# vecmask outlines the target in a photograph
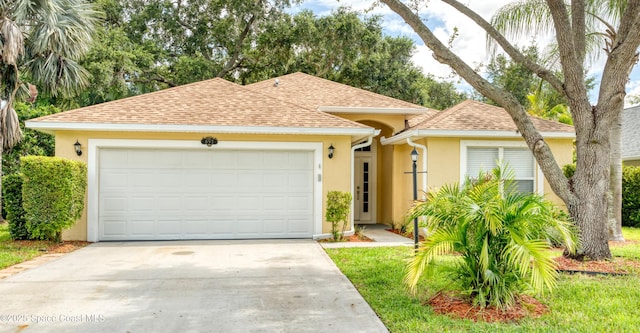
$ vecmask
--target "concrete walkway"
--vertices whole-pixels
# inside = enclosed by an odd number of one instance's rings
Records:
[[[363,247],[374,247],[397,246],[413,246],[414,244],[413,240],[396,234],[386,230],[390,228],[389,226],[381,224],[376,224],[374,225],[364,225],[365,227],[363,234],[367,237],[374,240],[374,242],[336,242],[338,243],[325,242],[319,243],[325,248]]]
[[[193,241],[102,243],[93,244],[62,257],[0,280],[0,293],[2,297],[0,308],[0,332],[295,332],[387,332],[386,328],[350,282],[337,268],[317,242],[309,240],[262,240],[258,241]]]

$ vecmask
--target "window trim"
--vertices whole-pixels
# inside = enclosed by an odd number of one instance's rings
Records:
[[[464,183],[465,177],[467,174],[467,149],[470,148],[529,148],[524,141],[513,141],[491,140],[460,140],[460,184]],[[534,166],[534,174],[533,178],[534,186],[534,192],[543,195],[544,193],[544,177],[534,156],[533,160]],[[499,153],[500,158],[502,158],[502,153]]]

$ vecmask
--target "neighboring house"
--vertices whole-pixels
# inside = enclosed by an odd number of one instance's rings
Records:
[[[75,226],[63,234],[63,238],[93,241],[126,240],[280,238],[319,238],[329,236],[330,224],[323,221],[326,193],[332,190],[351,191],[355,200],[351,220],[362,224],[385,223],[402,220],[412,203],[411,153],[414,145],[418,150],[419,191],[459,181],[467,174],[473,175],[492,168],[498,160],[505,160],[515,169],[517,181],[523,190],[543,193],[560,203],[550,190],[534,160],[505,110],[473,101],[467,101],[441,112],[301,73],[296,73],[242,87],[218,78],[29,120],[26,127],[55,134],[57,156],[82,160],[88,163],[88,191],[86,213]],[[571,163],[574,132],[571,126],[535,118],[533,123],[541,131],[560,165]],[[81,145],[81,155],[76,155],[75,142]]]
[[[622,148],[621,152],[624,165],[636,166],[640,166],[640,105],[632,107],[623,110],[622,115],[622,127],[621,142]]]

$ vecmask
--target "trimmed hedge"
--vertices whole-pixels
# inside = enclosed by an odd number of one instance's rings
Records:
[[[24,181],[22,189],[27,231],[33,239],[44,239],[60,241],[62,230],[71,227],[81,216],[84,206],[84,200],[87,183],[87,169],[85,163],[56,157],[29,156],[21,158],[21,169],[24,176]]]
[[[8,221],[9,231],[11,238],[15,240],[20,240],[29,239],[29,234],[26,227],[25,212],[23,208],[22,192],[23,176],[21,173],[15,173],[2,177],[2,199]]]
[[[625,166],[623,167],[622,192],[622,225],[632,227],[640,227],[640,167]]]

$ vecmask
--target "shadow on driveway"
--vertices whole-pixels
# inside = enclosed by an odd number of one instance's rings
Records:
[[[260,240],[256,241],[182,241],[160,242],[98,243],[79,250],[59,259],[0,281],[0,292],[3,296],[0,318],[0,331],[14,331],[22,327],[40,332],[260,332],[388,332],[384,326],[348,280],[335,266],[317,243],[309,240]]]

